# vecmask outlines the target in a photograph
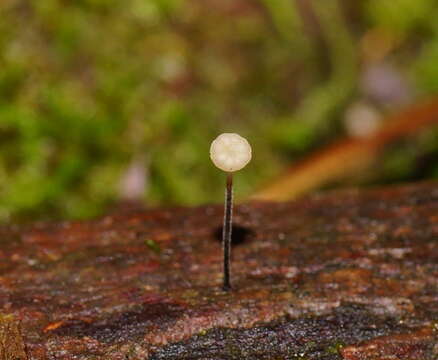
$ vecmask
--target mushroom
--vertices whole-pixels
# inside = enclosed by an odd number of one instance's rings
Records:
[[[245,167],[251,159],[252,155],[251,147],[247,140],[239,135],[234,133],[223,133],[216,138],[212,143],[210,149],[210,157],[215,166],[227,173],[225,196],[225,201],[224,222],[222,238],[223,250],[223,290],[228,292],[231,288],[230,275],[230,257],[231,247],[232,225],[233,203],[233,172],[237,171]]]

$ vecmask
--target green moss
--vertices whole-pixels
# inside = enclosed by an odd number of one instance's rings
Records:
[[[346,345],[342,342],[337,342],[327,347],[325,351],[328,354],[336,355],[340,355],[340,350]]]
[[[234,7],[218,2],[213,12],[207,3],[176,0],[129,0],[121,5],[118,1],[83,0],[73,2],[51,1],[32,1],[25,10],[5,4],[0,7],[0,222],[13,218],[81,218],[95,216],[120,199],[120,182],[134,158],[141,158],[147,175],[144,201],[148,204],[196,204],[221,200],[223,178],[208,159],[209,142],[221,131],[237,131],[250,140],[254,151],[254,161],[236,178],[237,196],[248,195],[276,174],[311,151],[343,135],[342,120],[345,107],[357,97],[362,96],[358,87],[361,42],[368,30],[384,28],[392,34],[397,45],[390,57],[400,74],[408,74],[423,95],[434,94],[438,88],[436,62],[438,29],[435,25],[438,11],[434,0],[363,1],[363,5],[351,5],[351,12],[339,7],[335,1],[312,4],[318,31],[301,31],[306,20],[290,1],[261,1],[258,7]],[[419,172],[415,165],[417,159],[437,154],[436,146],[424,147],[414,138],[409,155],[401,146],[384,159],[382,167],[373,167],[374,183],[437,177],[438,168],[431,166],[426,172]],[[355,23],[354,31],[347,25]]]
[[[148,248],[154,252],[154,253],[159,254],[161,253],[161,248],[158,243],[151,239],[147,239],[146,241],[145,239],[145,244]]]

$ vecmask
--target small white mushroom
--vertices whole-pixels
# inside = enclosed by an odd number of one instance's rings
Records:
[[[235,172],[245,167],[251,159],[252,155],[251,147],[247,140],[239,135],[234,133],[223,133],[216,138],[212,143],[210,149],[210,156],[213,163],[220,169],[227,172]]]
[[[235,133],[225,133],[218,136],[212,143],[210,149],[210,157],[214,164],[220,169],[228,173],[227,176],[225,194],[225,209],[224,214],[223,239],[223,290],[227,291],[231,290],[230,270],[232,227],[233,205],[233,172],[237,171],[245,167],[251,159],[252,155],[251,147],[246,139]]]

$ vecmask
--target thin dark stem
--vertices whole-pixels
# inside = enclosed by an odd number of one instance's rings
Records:
[[[223,270],[224,274],[223,279],[223,290],[227,291],[231,290],[230,275],[230,261],[231,249],[232,227],[233,200],[233,178],[231,173],[227,175],[225,198],[225,209],[224,214],[223,237]]]

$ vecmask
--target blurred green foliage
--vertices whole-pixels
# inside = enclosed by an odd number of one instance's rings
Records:
[[[342,114],[349,103],[367,96],[359,86],[365,65],[361,39],[372,30],[385,31],[393,45],[382,61],[389,62],[407,82],[412,94],[427,95],[438,91],[438,9],[436,0],[370,0],[354,1],[316,0],[307,2],[296,0],[4,0],[0,3],[0,221],[15,216],[86,217],[95,215],[119,198],[120,181],[134,159],[141,158],[147,174],[145,199],[146,204],[171,203],[193,204],[221,200],[224,178],[210,163],[208,151],[211,140],[220,132],[237,132],[250,139],[256,155],[251,165],[236,178],[240,196],[247,194],[286,166],[343,133]],[[438,176],[438,166],[424,168],[419,173],[415,164],[418,159],[438,154],[438,140],[435,132],[390,150],[374,181],[383,182]]]

